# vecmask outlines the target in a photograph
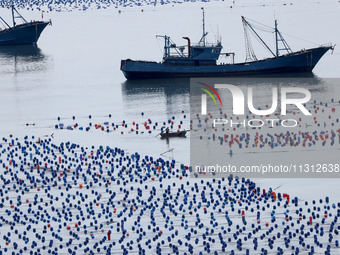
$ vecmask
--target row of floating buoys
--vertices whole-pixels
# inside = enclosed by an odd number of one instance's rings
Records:
[[[198,0],[181,0],[183,1],[175,0],[164,0],[158,1],[150,0],[141,2],[141,1],[130,0],[128,1],[106,0],[67,0],[63,1],[59,0],[46,0],[40,1],[32,0],[20,1],[16,0],[15,3],[19,8],[23,8],[29,10],[42,10],[46,8],[51,11],[54,10],[58,12],[68,10],[66,11],[74,10],[85,11],[89,9],[106,9],[112,7],[116,8],[121,7],[121,8],[130,7],[140,7],[149,5],[153,6],[170,4],[173,6],[176,4],[182,4],[188,2],[195,2]],[[0,4],[1,8],[9,7],[9,5],[6,1],[2,1]],[[233,4],[228,6],[229,10],[237,7],[234,0]],[[279,3],[283,6],[289,5],[293,5],[292,1],[290,3]],[[258,7],[264,7],[269,6],[264,4],[259,4]],[[144,13],[144,8],[141,8],[140,11]],[[247,5],[243,5],[239,7],[247,7]],[[118,13],[123,12],[119,8]],[[206,3],[206,0],[202,1]],[[319,4],[319,2],[316,3]]]
[[[227,144],[230,149],[233,145],[240,149],[243,147],[247,148],[254,147],[265,148],[267,147],[273,149],[279,147],[296,147],[300,146],[304,147],[308,147],[320,145],[324,146],[328,143],[330,146],[339,145],[340,143],[340,129],[336,130],[324,131],[314,131],[312,136],[307,132],[300,133],[298,134],[293,132],[281,133],[272,135],[270,134],[252,137],[253,136],[248,133],[235,134],[234,138],[232,133],[230,136],[225,133],[221,136],[218,136],[218,140],[220,145]],[[216,139],[216,135],[214,132],[211,137],[214,142]],[[200,139],[205,139],[201,134]],[[209,140],[211,139],[208,134],[207,139]]]
[[[182,113],[181,119],[176,124],[175,120],[180,118],[173,116],[166,121],[155,122],[149,118],[143,122],[137,123],[137,121],[133,121],[130,123],[128,123],[124,120],[118,123],[116,122],[111,122],[105,121],[102,123],[97,123],[93,124],[92,122],[88,123],[86,127],[79,126],[78,122],[71,125],[67,125],[66,128],[68,130],[74,130],[78,128],[80,131],[84,130],[88,132],[92,129],[99,130],[109,133],[117,130],[121,130],[120,133],[124,135],[124,130],[120,129],[126,129],[126,133],[133,133],[137,134],[142,133],[147,133],[151,134],[153,132],[164,132],[165,128],[164,127],[168,126],[170,130],[177,131],[181,130],[185,124],[184,119],[185,121],[186,117],[183,110]],[[55,129],[65,129],[65,124],[61,122],[62,118],[58,117],[59,124],[55,124]],[[76,116],[72,116],[72,120],[76,120]],[[109,114],[108,117],[111,118],[112,114]],[[144,117],[144,112],[140,114]],[[90,114],[89,116],[90,120],[92,117]]]
[[[59,0],[41,0],[43,1],[30,0],[24,1],[14,0],[13,2],[17,8],[32,10],[45,11],[46,9],[49,11],[55,11],[57,12],[74,10],[85,11],[89,9],[103,9],[112,8],[139,7],[148,5],[157,6],[155,5],[177,4],[181,4],[187,2],[187,0],[179,1],[178,0],[156,1],[152,0],[140,1],[128,0],[130,1],[108,0],[67,0],[63,1]],[[10,7],[10,4],[5,1],[0,1],[0,7],[5,8]],[[138,10],[144,13],[144,8]],[[123,11],[119,8],[118,12],[119,14]],[[192,2],[196,2],[198,0],[189,0]]]
[[[323,147],[328,146],[335,147],[340,145],[340,132],[339,119],[336,113],[336,108],[340,106],[340,102],[333,99],[329,102],[315,102],[311,103],[306,107],[314,109],[312,117],[301,117],[300,112],[294,111],[288,111],[297,123],[297,127],[286,129],[282,128],[278,121],[271,127],[271,122],[266,123],[265,119],[269,119],[274,116],[257,116],[250,113],[244,116],[244,120],[238,116],[232,116],[231,113],[224,113],[221,108],[214,113],[210,112],[206,116],[201,116],[197,113],[190,123],[190,130],[199,132],[198,138],[201,140],[208,140],[217,141],[219,145],[226,145],[230,151],[232,156],[232,149],[238,149],[243,151],[256,149],[267,150],[281,150],[286,147],[293,148],[300,148]],[[253,127],[249,125],[240,124],[241,119],[246,122],[256,118],[264,120],[264,125],[259,127]],[[218,124],[214,126],[212,122],[215,118]],[[280,115],[274,113],[276,119]],[[270,108],[266,104],[263,108]],[[261,132],[260,137],[257,132]],[[233,121],[233,125],[229,124]],[[284,118],[290,118],[289,116]]]

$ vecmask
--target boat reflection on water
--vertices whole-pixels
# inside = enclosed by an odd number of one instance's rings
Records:
[[[332,79],[324,78],[320,78],[312,73],[295,73],[297,74],[264,75],[257,76],[239,77],[217,78],[191,78],[191,84],[193,85],[199,83],[205,83],[213,86],[215,84],[229,84],[237,86],[242,89],[246,89],[248,87],[254,87],[254,94],[256,95],[266,94],[269,90],[270,92],[272,87],[282,88],[283,87],[295,87],[308,89],[312,93],[323,93],[328,91],[330,83],[332,83]]]
[[[38,72],[42,72],[46,71],[48,67],[47,63],[48,57],[43,54],[40,48],[36,46],[30,45],[20,45],[16,46],[0,46],[0,60],[2,64],[0,72],[5,73],[13,73],[18,74],[16,73]]]
[[[152,79],[148,80],[127,80],[122,83],[122,90],[123,94],[129,96],[137,94],[142,95],[140,94],[150,95],[148,94],[160,95],[164,95],[168,97],[185,94],[189,94],[190,90],[190,79],[163,79],[155,80]]]
[[[20,57],[39,57],[43,56],[43,55],[39,47],[32,45],[23,45],[21,46],[1,46],[0,49],[0,56],[3,57],[11,57],[15,56]]]
[[[159,79],[155,80],[127,80],[121,84],[123,101],[127,109],[133,113],[133,111],[138,112],[144,111],[151,112],[154,114],[164,115],[171,116],[183,112],[189,112],[190,79]]]
[[[178,95],[185,95],[190,93],[190,82],[210,82],[214,85],[214,81],[223,82],[239,86],[288,86],[288,87],[292,86],[310,88],[322,92],[322,88],[327,79],[320,78],[312,73],[308,72],[306,73],[302,73],[266,75],[257,75],[244,77],[244,76],[237,77],[217,78],[202,78],[180,79],[167,79],[133,80],[127,80],[122,83],[122,91],[124,96],[131,96],[135,95],[142,96],[165,96],[168,98]]]
[[[201,90],[193,91],[190,95],[190,82],[199,86],[201,82],[212,86],[215,84],[231,84],[240,87],[245,93],[248,87],[254,87],[254,99],[257,104],[261,102],[271,103],[272,88],[277,86],[279,93],[285,87],[306,88],[312,95],[312,100],[318,99],[322,101],[323,97],[328,94],[332,95],[334,90],[334,85],[331,79],[320,78],[310,73],[304,74],[266,76],[260,76],[233,78],[215,78],[171,79],[139,80],[128,80],[122,83],[122,93],[124,105],[128,112],[132,114],[146,111],[158,115],[166,114],[169,117],[178,114],[183,110],[187,113],[196,114],[200,112]],[[231,101],[232,99],[230,93],[226,93],[222,101],[226,102],[223,106],[224,108],[232,105]],[[192,99],[192,105],[189,104]]]
[[[122,83],[122,88],[123,100],[127,102],[131,102],[134,100],[139,101],[143,104],[154,101],[161,103],[167,102],[168,105],[174,102],[178,99],[189,104],[190,86],[190,82],[204,82],[211,85],[219,83],[230,84],[241,87],[255,87],[261,94],[261,90],[266,90],[272,86],[283,87],[299,87],[308,89],[312,93],[325,93],[329,88],[332,79],[319,78],[312,73],[296,73],[298,74],[280,75],[272,75],[243,77],[221,78],[203,78],[181,79],[166,79],[144,80],[128,80]]]

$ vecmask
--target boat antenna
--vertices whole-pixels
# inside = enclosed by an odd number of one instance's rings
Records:
[[[201,39],[200,38],[199,44],[203,43],[204,48],[206,45],[206,38],[205,38],[208,33],[206,32],[205,31],[205,14],[204,7],[201,7],[203,15],[203,21],[202,19],[203,25],[203,33]]]

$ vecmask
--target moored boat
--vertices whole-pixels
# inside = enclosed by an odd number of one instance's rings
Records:
[[[276,20],[274,30],[276,42],[274,51],[265,43],[246,18],[242,16],[242,20],[245,31],[246,57],[246,61],[241,63],[234,63],[235,52],[222,53],[223,46],[219,40],[214,44],[207,44],[206,39],[207,33],[205,32],[204,9],[203,10],[203,34],[198,44],[192,45],[188,37],[182,37],[188,42],[187,46],[177,46],[167,35],[163,36],[157,36],[165,39],[163,62],[145,61],[138,61],[127,59],[121,61],[121,70],[127,79],[146,79],[163,78],[196,77],[223,77],[232,76],[278,74],[304,72],[311,72],[323,55],[329,50],[334,50],[333,44],[322,45],[319,47],[293,52],[277,28],[277,24]],[[257,59],[251,45],[249,35],[249,31],[254,35],[273,56],[262,60]],[[217,61],[221,55],[233,58],[230,64],[218,64]]]
[[[1,16],[0,19],[5,26],[6,29],[0,30],[0,46],[9,45],[30,45],[28,44],[34,45],[36,44],[42,32],[47,25],[52,25],[51,21],[35,21],[27,22],[23,16],[16,9],[12,3],[11,8],[12,12],[13,26],[10,26]],[[15,20],[20,19],[22,22],[22,24],[17,24]]]

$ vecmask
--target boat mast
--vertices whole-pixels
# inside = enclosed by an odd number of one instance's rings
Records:
[[[203,25],[203,46],[205,46],[205,40],[206,42],[205,37],[205,14],[204,9],[202,6],[203,17],[203,21],[202,19]]]
[[[13,21],[13,27],[17,26],[16,25],[15,19],[17,18],[21,19],[24,23],[28,23],[24,17],[18,12],[14,6],[13,1],[13,0],[11,2],[12,17]],[[17,15],[19,16],[15,16],[15,12]]]
[[[156,35],[156,38],[164,38],[164,54],[163,59],[166,59],[171,57],[171,49],[174,49],[177,53],[178,55],[183,56],[183,52],[180,52],[178,49],[178,48],[175,43],[171,40],[169,36],[165,35]]]
[[[164,37],[165,41],[165,47],[164,45],[165,54],[164,58],[168,58],[170,55],[169,39],[169,37],[165,35]]]
[[[276,48],[276,57],[280,56],[279,55],[278,42],[278,32],[277,25],[277,21],[275,18],[275,34]]]
[[[12,0],[11,8],[12,12],[13,26],[14,28],[16,26],[14,12],[14,5]]]
[[[291,49],[288,44],[283,37],[277,27],[277,20],[275,20],[275,31],[276,47],[276,57],[280,56],[279,55],[280,50],[285,50],[286,52],[290,54],[293,53]],[[278,43],[279,45],[279,41],[281,41],[283,48],[280,49]]]
[[[202,19],[203,25],[203,33],[201,38],[199,42],[199,44],[203,43],[204,48],[206,45],[206,38],[205,38],[208,33],[206,32],[205,31],[205,14],[204,9],[205,8],[201,7],[203,14],[203,21]]]

